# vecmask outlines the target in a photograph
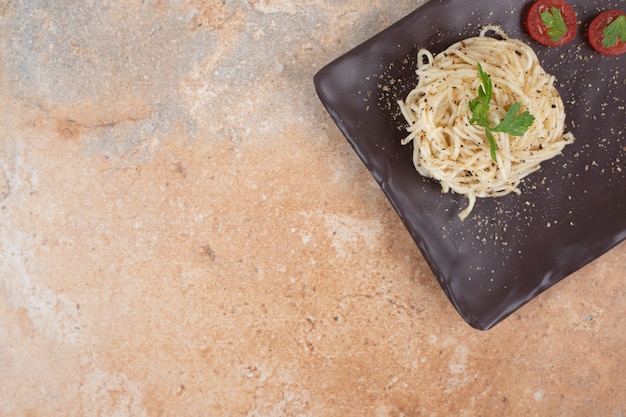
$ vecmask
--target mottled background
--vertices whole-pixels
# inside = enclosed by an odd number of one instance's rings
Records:
[[[409,13],[423,1],[248,0],[110,1],[0,0],[0,415],[5,416],[499,416],[626,416],[626,335],[625,308],[626,244],[618,247],[543,294],[487,333],[472,329],[455,313],[395,212],[314,95],[312,76],[325,64]]]

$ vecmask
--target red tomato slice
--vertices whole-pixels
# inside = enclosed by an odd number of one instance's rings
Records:
[[[601,54],[614,56],[626,53],[626,43],[621,41],[619,37],[616,45],[612,47],[606,48],[602,45],[604,36],[603,31],[611,22],[621,15],[626,15],[626,13],[619,10],[610,10],[602,13],[595,18],[590,25],[588,32],[588,37],[591,44],[594,49]]]
[[[576,34],[577,26],[576,14],[572,6],[564,0],[538,0],[530,8],[526,18],[526,28],[531,37],[536,41],[547,46],[561,46],[573,40]],[[545,11],[550,11],[552,7],[556,7],[560,12],[567,29],[566,33],[557,41],[553,42],[548,35],[548,29],[541,19],[541,14]]]

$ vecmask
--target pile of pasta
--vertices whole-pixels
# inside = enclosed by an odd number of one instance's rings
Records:
[[[574,141],[574,135],[565,132],[565,114],[563,102],[554,84],[555,78],[545,72],[533,50],[523,42],[509,37],[497,26],[485,26],[478,36],[466,39],[452,45],[444,51],[434,56],[427,49],[418,51],[418,84],[399,105],[402,113],[408,124],[408,135],[402,143],[414,142],[413,163],[419,174],[438,180],[444,193],[450,190],[468,197],[469,203],[458,215],[463,220],[471,213],[477,198],[504,196],[512,192],[520,194],[519,184],[522,179],[540,168],[540,163],[561,153],[563,148]],[[476,70],[479,63],[492,80],[493,94],[488,117],[494,126],[502,120],[511,104],[519,101],[522,111],[528,110],[536,119],[524,135],[518,137],[499,132],[492,132],[498,148],[496,162],[490,156],[490,147],[484,128],[470,123],[472,115],[469,104],[477,96],[481,81]],[[499,37],[486,36],[490,31]]]

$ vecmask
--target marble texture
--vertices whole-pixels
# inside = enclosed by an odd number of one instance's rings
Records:
[[[325,64],[424,3],[383,0],[368,2],[257,0],[32,1],[0,0],[0,416],[8,416],[448,416],[586,416],[625,417],[626,332],[625,311],[626,244],[622,244],[540,296],[488,332],[475,331],[462,321],[445,297],[395,212],[324,110],[314,92],[311,76]]]

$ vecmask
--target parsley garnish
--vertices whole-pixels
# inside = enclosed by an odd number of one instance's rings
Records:
[[[618,36],[621,42],[626,42],[626,16],[620,15],[615,19],[608,25],[603,29],[603,36],[602,45],[604,48],[608,48],[616,46],[618,42]]]
[[[542,21],[547,28],[547,33],[551,41],[556,43],[566,34],[568,29],[565,23],[561,13],[559,9],[554,6],[552,6],[549,11],[543,11],[540,15]]]
[[[478,73],[483,85],[479,87],[478,97],[470,102],[469,106],[472,113],[472,118],[468,121],[473,125],[478,125],[485,128],[486,135],[490,145],[490,153],[493,161],[497,162],[496,152],[498,148],[491,132],[498,132],[507,133],[514,136],[521,136],[525,133],[535,120],[534,116],[527,111],[517,115],[520,109],[521,105],[518,101],[511,105],[502,121],[496,127],[490,127],[490,122],[487,117],[489,110],[489,104],[491,100],[493,92],[493,86],[489,75],[483,71],[481,64],[478,62]]]

